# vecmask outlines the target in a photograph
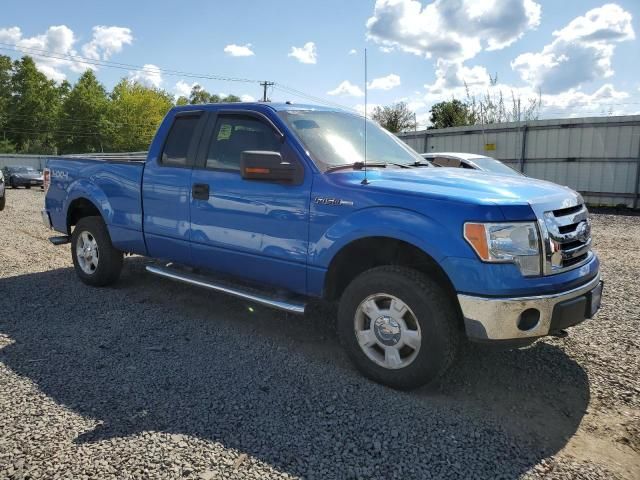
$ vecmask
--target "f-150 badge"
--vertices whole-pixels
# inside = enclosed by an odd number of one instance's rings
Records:
[[[339,206],[353,206],[353,202],[345,200],[335,198],[319,197],[315,197],[314,200],[315,203],[320,205]]]

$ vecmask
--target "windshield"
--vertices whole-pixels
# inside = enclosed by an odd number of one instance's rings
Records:
[[[29,167],[9,167],[8,170],[12,173],[36,173],[36,169]]]
[[[364,119],[357,115],[339,112],[325,111],[300,110],[279,112],[280,116],[295,133],[315,162],[323,169],[338,166],[351,164],[364,161]],[[367,121],[367,162],[376,163],[390,163],[409,165],[418,162],[425,163],[424,159],[399,139],[371,121]]]
[[[475,163],[483,170],[484,170],[496,173],[512,175],[520,175],[520,173],[514,170],[508,166],[498,160],[491,157],[477,157],[469,160]]]

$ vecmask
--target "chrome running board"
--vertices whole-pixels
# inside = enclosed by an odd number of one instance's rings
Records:
[[[304,314],[306,305],[304,302],[287,299],[281,299],[260,291],[237,285],[232,285],[228,283],[219,282],[213,279],[197,274],[183,271],[174,267],[166,266],[167,267],[147,265],[146,270],[151,273],[180,282],[205,288],[254,302],[258,304],[296,314]]]

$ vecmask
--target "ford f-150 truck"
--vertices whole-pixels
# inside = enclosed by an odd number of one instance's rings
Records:
[[[463,340],[523,346],[547,335],[566,335],[565,329],[593,316],[599,308],[602,289],[598,259],[591,247],[590,222],[582,196],[568,188],[529,178],[434,167],[413,150],[374,123],[347,112],[314,106],[257,103],[185,106],[172,109],[161,124],[144,162],[87,158],[49,159],[45,173],[47,191],[43,216],[45,224],[63,234],[50,239],[57,244],[70,243],[74,267],[82,282],[99,287],[117,281],[127,252],[157,259],[146,267],[152,274],[241,297],[257,303],[302,315],[312,299],[337,301],[337,328],[341,341],[354,364],[369,378],[396,388],[411,388],[437,380],[451,366]]]

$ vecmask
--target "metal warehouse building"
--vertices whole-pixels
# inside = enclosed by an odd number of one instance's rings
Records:
[[[640,115],[629,116],[595,117],[530,121],[526,122],[427,130],[400,134],[399,137],[420,153],[431,152],[462,152],[482,154],[494,157],[531,177],[547,180],[570,187],[582,193],[586,202],[592,205],[613,206],[622,204],[635,208],[640,207],[639,191],[640,187]]]

